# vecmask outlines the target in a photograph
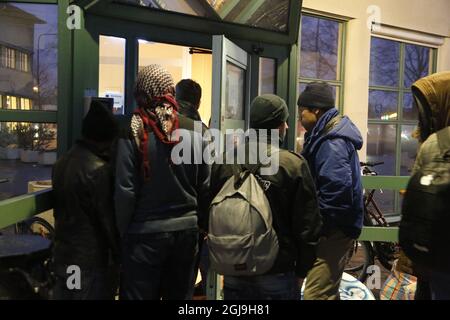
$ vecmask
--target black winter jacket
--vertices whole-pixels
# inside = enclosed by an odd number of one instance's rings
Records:
[[[279,157],[279,169],[277,173],[272,175],[258,175],[262,180],[270,185],[266,192],[271,207],[273,218],[273,226],[277,234],[280,249],[274,265],[268,274],[274,274],[290,272],[295,272],[299,278],[304,278],[316,259],[316,249],[322,224],[322,220],[319,210],[315,187],[306,160],[297,154],[284,150],[280,150]],[[212,195],[216,196],[224,184],[233,174],[233,165],[227,164],[215,164],[212,169],[211,180]]]
[[[113,187],[112,170],[109,164],[109,150],[100,150],[97,146],[82,140],[76,143],[69,152],[61,157],[54,165],[52,175],[55,206],[54,210],[55,222],[55,235],[53,253],[54,263],[59,267],[67,265],[77,265],[83,268],[102,268],[107,266],[110,261],[110,257],[118,258],[119,238],[115,223],[113,204]]]
[[[180,114],[179,119],[179,128],[184,130],[194,143],[180,143],[174,146],[164,144],[150,131],[148,143],[150,170],[150,181],[144,181],[141,171],[141,158],[137,145],[128,126],[123,132],[117,146],[115,194],[115,202],[119,232],[123,236],[128,233],[133,234],[140,234],[179,231],[198,227],[198,218],[206,215],[209,202],[210,167],[202,161],[202,151],[205,144],[202,135],[202,128],[200,124],[198,132],[194,132],[194,121]],[[174,163],[171,156],[173,148],[182,148],[184,144],[187,153],[190,148],[190,164],[183,163],[179,164]],[[193,158],[196,152],[201,151],[197,155],[201,159],[195,163]]]

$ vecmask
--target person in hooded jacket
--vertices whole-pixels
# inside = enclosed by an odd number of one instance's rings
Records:
[[[421,145],[412,171],[413,175],[440,154],[440,150],[437,138],[437,132],[443,131],[447,131],[447,136],[450,136],[450,72],[443,72],[432,75],[420,79],[412,85],[412,92],[414,99],[414,104],[418,110],[419,120],[417,136]],[[404,269],[408,266],[412,273],[418,277],[416,296],[415,300],[426,300],[430,298],[434,300],[450,300],[450,274],[427,269],[422,266],[412,263],[402,254],[399,261],[400,268]]]
[[[123,241],[120,298],[128,300],[157,300],[161,299],[174,300],[190,299],[192,292],[192,280],[198,247],[198,222],[202,215],[206,215],[209,204],[209,189],[210,167],[203,162],[197,164],[190,158],[180,163],[173,155],[174,149],[181,145],[181,139],[189,138],[187,153],[193,156],[196,151],[194,146],[202,143],[201,133],[194,132],[194,121],[180,114],[174,95],[174,84],[172,76],[160,65],[151,65],[140,69],[136,82],[134,95],[138,105],[128,126],[122,133],[118,141],[117,150],[115,192],[115,202],[118,228]]]
[[[53,266],[56,279],[53,291],[53,300],[111,300],[115,298],[118,282],[117,264],[119,263],[119,237],[116,227],[113,203],[113,171],[111,163],[111,148],[118,132],[118,125],[111,111],[100,102],[93,101],[87,114],[82,123],[82,139],[78,140],[72,148],[55,163],[52,173],[52,180],[54,197],[55,235],[53,246]],[[74,288],[68,287],[68,283],[73,283],[68,278],[79,275],[79,285]]]
[[[340,116],[338,110],[334,107],[335,103],[331,86],[322,82],[315,82],[308,85],[298,100],[299,113],[302,124],[306,130],[304,147],[302,153],[308,162],[317,188],[320,210],[323,220],[322,238],[318,246],[317,258],[313,267],[307,275],[304,296],[305,300],[339,300],[339,286],[347,259],[349,251],[353,248],[354,240],[358,238],[361,232],[364,214],[360,164],[357,152],[363,146],[363,140],[359,131],[349,118],[345,116]]]

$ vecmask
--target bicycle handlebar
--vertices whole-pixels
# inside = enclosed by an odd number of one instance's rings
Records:
[[[375,163],[369,162],[360,162],[360,165],[364,167],[375,167],[381,165],[385,164],[383,163],[385,162],[373,162]]]

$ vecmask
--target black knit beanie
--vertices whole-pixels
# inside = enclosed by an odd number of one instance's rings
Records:
[[[326,110],[335,107],[335,100],[333,96],[333,88],[328,84],[324,82],[315,82],[308,84],[304,91],[303,91],[299,97],[297,104],[299,107],[314,108],[324,109]]]
[[[281,124],[287,120],[289,116],[288,108],[284,100],[276,95],[270,94],[265,94],[255,98],[252,103],[250,113],[250,127],[256,129],[274,129],[278,128]]]
[[[114,140],[114,139],[118,133],[118,124],[111,111],[102,102],[93,100],[91,103],[90,108],[88,112],[84,118],[82,124],[82,136],[88,139],[99,142],[105,142]]]

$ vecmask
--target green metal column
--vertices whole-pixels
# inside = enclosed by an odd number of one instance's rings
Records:
[[[295,150],[296,141],[297,135],[297,119],[298,117],[297,102],[298,68],[298,48],[297,43],[291,46],[289,61],[288,84],[288,95],[287,102],[289,109],[289,114],[288,125],[289,127],[287,141],[289,150]]]
[[[58,95],[57,128],[58,132],[57,136],[58,156],[59,156],[67,151],[72,140],[72,133],[70,129],[72,121],[72,113],[71,102],[73,98],[72,93],[73,56],[72,55],[72,40],[73,33],[67,26],[67,17],[68,19],[67,9],[69,5],[69,0],[60,0],[58,3]]]
[[[74,30],[73,51],[73,89],[72,112],[73,116],[72,121],[72,134],[71,138],[72,144],[77,139],[81,137],[81,126],[84,115],[84,99],[85,95],[89,95],[98,96],[99,60],[99,51],[98,36],[88,32],[89,25],[89,21],[84,14],[82,18],[82,28],[79,30]]]

